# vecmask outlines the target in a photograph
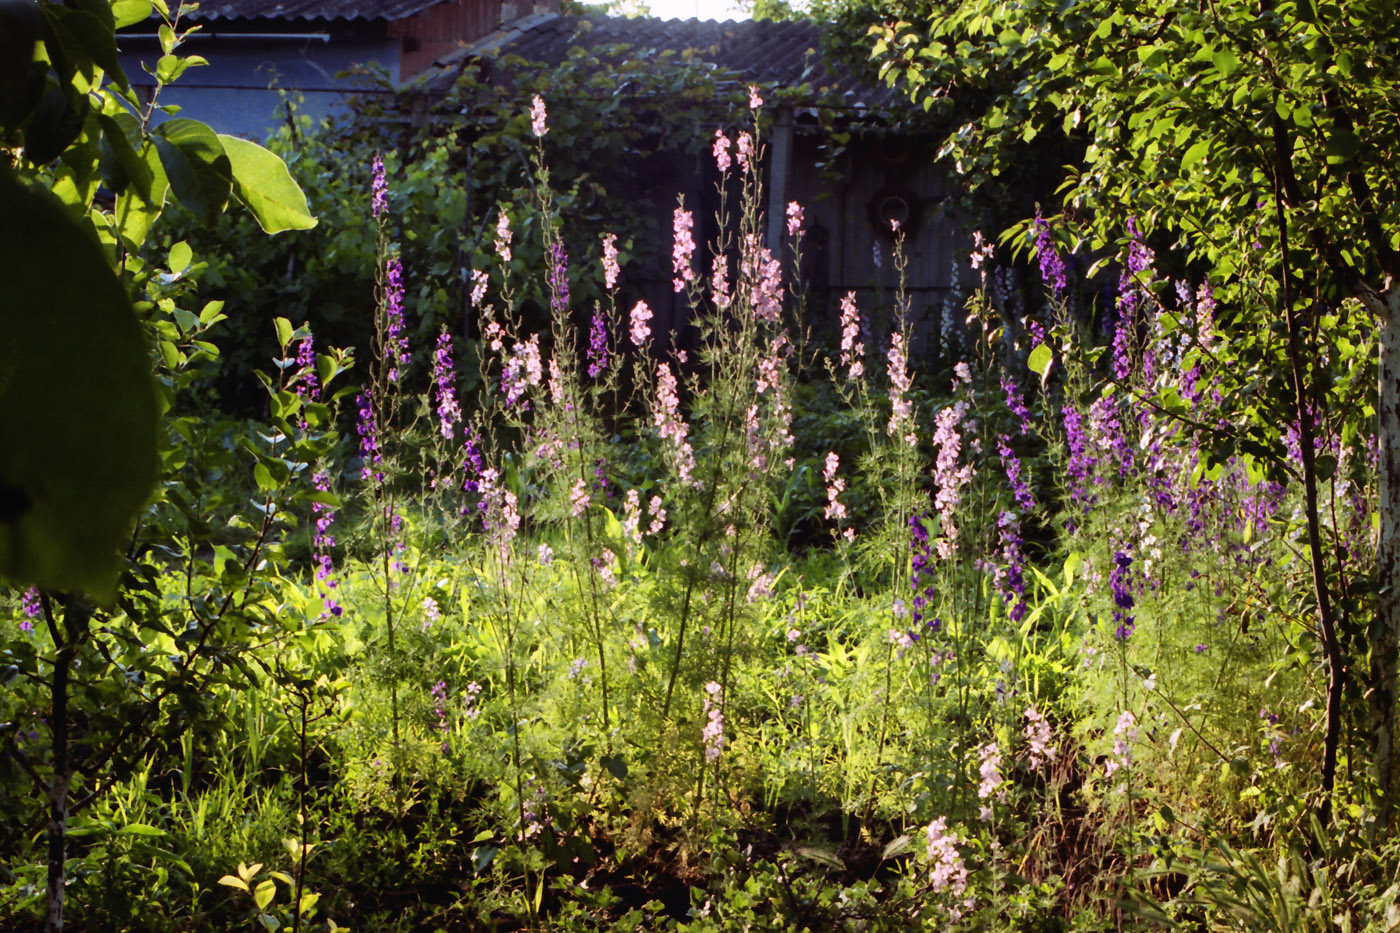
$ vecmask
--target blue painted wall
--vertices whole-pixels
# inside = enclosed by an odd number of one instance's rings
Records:
[[[376,63],[386,69],[391,81],[398,82],[398,40],[335,36],[323,23],[305,23],[299,33],[329,35],[330,41],[313,38],[246,39],[218,36],[193,38],[179,48],[182,54],[198,54],[209,60],[209,66],[192,67],[161,94],[159,103],[181,105],[182,115],[205,122],[218,131],[261,141],[287,117],[277,92],[269,89],[274,84],[291,94],[295,108],[319,122],[343,106],[347,93],[373,86],[365,77],[337,79],[335,75],[356,65]],[[161,54],[157,40],[133,35],[119,37],[119,59],[133,85],[149,87],[155,83],[140,64],[152,66]],[[236,31],[253,32],[257,26]]]

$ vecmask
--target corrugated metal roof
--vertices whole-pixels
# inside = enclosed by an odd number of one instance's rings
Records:
[[[393,21],[409,17],[445,0],[202,0],[197,11],[188,14],[192,19],[206,21],[270,19],[295,21],[338,20]]]
[[[547,15],[534,17],[512,24],[442,60],[426,82],[427,92],[446,93],[465,63],[475,58],[511,54],[550,65],[560,64],[574,47],[599,52],[621,44],[629,47],[629,55],[640,58],[668,51],[713,64],[745,83],[768,84],[784,88],[810,87],[809,103],[840,101],[841,106],[857,111],[886,112],[900,100],[891,89],[864,84],[847,68],[821,56],[822,24],[806,21],[755,21],[667,20],[645,17]]]

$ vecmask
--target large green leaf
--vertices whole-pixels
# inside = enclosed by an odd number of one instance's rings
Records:
[[[156,401],[144,337],[123,289],[94,241],[76,228],[50,195],[25,188],[6,170],[0,173],[0,310],[0,575],[18,584],[61,590],[84,589],[103,601],[112,598],[120,562],[119,552],[154,483],[157,463]]]
[[[265,232],[272,234],[287,230],[311,229],[318,222],[309,212],[305,196],[279,157],[261,146],[234,136],[219,134],[218,138],[232,166],[233,194],[255,217]]]
[[[172,192],[181,205],[187,208],[202,223],[210,225],[223,210],[229,199],[231,166],[218,137],[207,125],[190,119],[176,118],[160,124],[152,133],[151,140],[158,153]]]

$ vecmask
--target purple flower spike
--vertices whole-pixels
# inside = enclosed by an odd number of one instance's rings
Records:
[[[1058,297],[1066,290],[1068,285],[1065,265],[1058,253],[1050,231],[1050,226],[1037,209],[1034,225],[1036,233],[1036,249],[1043,281],[1050,286],[1054,295]]]
[[[602,315],[595,313],[592,318],[589,335],[589,343],[587,351],[587,358],[588,362],[587,373],[590,378],[597,378],[608,366],[608,353],[606,327]]]
[[[378,221],[387,211],[387,183],[385,173],[385,167],[382,159],[377,153],[372,160],[372,217]]]

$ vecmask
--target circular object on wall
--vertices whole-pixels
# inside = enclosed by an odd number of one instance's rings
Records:
[[[900,229],[907,238],[917,235],[921,217],[921,200],[913,191],[902,185],[890,185],[877,191],[871,198],[868,204],[868,210],[870,221],[877,233],[889,237],[893,236],[892,222],[898,222]]]

